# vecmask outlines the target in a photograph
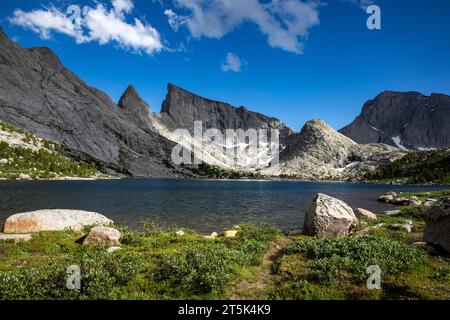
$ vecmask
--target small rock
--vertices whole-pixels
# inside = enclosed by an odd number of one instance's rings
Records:
[[[19,180],[32,180],[32,179],[29,175],[22,173],[20,173],[18,177]]]
[[[417,198],[416,196],[411,196],[409,200],[410,200],[410,205],[415,206],[420,206],[422,205],[422,201]]]
[[[0,234],[0,241],[8,241],[12,240],[16,243],[21,242],[27,242],[32,239],[32,235],[30,234]]]
[[[216,232],[211,233],[209,236],[205,236],[206,239],[213,239],[217,237],[218,237],[218,233]]]
[[[373,213],[367,210],[360,208],[358,208],[354,210],[355,215],[357,218],[364,217],[370,220],[376,220],[377,218],[376,214]]]
[[[233,237],[235,237],[238,231],[236,230],[228,230],[224,232],[224,236],[228,238]]]
[[[121,250],[121,247],[113,246],[107,249],[107,253],[112,253],[116,251]]]
[[[389,211],[385,211],[384,214],[384,215],[389,216],[396,216],[400,214],[402,212],[399,210],[387,210]]]
[[[427,198],[425,201],[424,205],[429,207],[437,203],[438,201],[437,199]]]
[[[9,162],[8,159],[0,159],[0,165],[7,164]]]
[[[231,228],[234,229],[240,229],[240,226],[239,225],[235,225]]]
[[[407,220],[404,224],[393,224],[389,226],[390,228],[395,229],[403,229],[409,233],[411,233],[413,225],[412,221],[411,220]]]
[[[403,206],[410,205],[410,199],[403,197],[397,197],[399,198],[394,198],[391,202],[392,204],[397,205]]]
[[[118,244],[122,235],[117,229],[109,227],[99,226],[91,229],[88,234],[83,243],[83,245],[87,245],[92,243],[105,244],[109,244],[111,245]]]
[[[382,195],[384,196],[380,196],[378,199],[379,202],[390,203],[394,200],[394,197],[391,195]]]
[[[179,230],[175,232],[176,236],[181,237],[185,235],[183,234],[185,234],[183,230]]]

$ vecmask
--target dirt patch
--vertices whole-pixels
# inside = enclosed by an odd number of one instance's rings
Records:
[[[257,277],[251,280],[247,280],[240,283],[234,288],[234,293],[230,299],[233,300],[247,300],[256,299],[258,294],[263,291],[267,286],[269,282],[272,275],[271,266],[274,262],[275,263],[282,254],[283,250],[283,246],[278,243],[271,243],[268,250],[264,256],[262,264],[259,268],[259,272]],[[243,293],[247,293],[244,297]]]
[[[7,250],[4,248],[0,248],[0,260],[2,260],[7,254]]]

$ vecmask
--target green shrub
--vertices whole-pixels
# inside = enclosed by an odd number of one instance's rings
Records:
[[[246,223],[241,225],[238,233],[237,238],[242,240],[245,239],[252,239],[257,241],[261,241],[265,242],[274,240],[276,237],[281,235],[281,230],[274,226],[269,225],[265,226],[259,226],[250,223]]]
[[[400,216],[410,217],[415,218],[424,218],[425,216],[425,212],[427,209],[427,207],[425,206],[407,206],[409,207],[404,207],[400,209]]]
[[[0,273],[0,300],[24,299],[116,299],[122,287],[125,287],[141,269],[145,264],[145,260],[140,256],[136,254],[118,252],[114,254],[108,254],[103,250],[90,250],[82,251],[69,258],[63,260],[55,261],[50,260],[46,265],[42,265],[38,268],[33,267]],[[81,290],[70,290],[66,288],[67,280],[67,266],[76,265],[80,267],[81,273]]]
[[[239,251],[230,249],[220,243],[215,245],[203,245],[198,247],[190,248],[179,253],[167,254],[160,259],[155,273],[157,280],[164,280],[169,282],[170,286],[180,289],[189,294],[200,294],[219,293],[223,292],[226,286],[238,272],[239,262],[243,257]]]
[[[365,178],[369,180],[385,180],[400,179],[412,183],[439,183],[446,184],[450,183],[450,148],[423,152],[410,152],[400,159],[379,168],[375,172],[366,174]]]
[[[142,245],[143,241],[143,237],[141,233],[135,230],[128,227],[119,228],[122,234],[122,237],[120,241],[123,244],[133,246],[138,246]]]
[[[362,283],[367,277],[366,271],[368,266],[377,264],[385,275],[396,275],[419,268],[427,261],[427,257],[425,253],[418,249],[402,243],[382,237],[372,236],[365,236],[363,237],[349,237],[338,239],[314,239],[296,242],[290,245],[286,249],[286,254],[291,254],[300,253],[306,256],[310,260],[309,265],[312,277],[319,281],[328,282],[332,281],[351,273],[356,281]]]
[[[445,267],[441,267],[433,274],[432,278],[436,280],[443,281],[450,281],[450,266],[443,266]]]

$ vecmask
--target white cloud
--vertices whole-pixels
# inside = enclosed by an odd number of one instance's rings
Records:
[[[242,66],[243,64],[239,56],[231,52],[227,54],[225,62],[222,63],[221,68],[223,72],[227,72],[231,71],[234,72],[238,72],[242,71]]]
[[[352,3],[360,7],[361,9],[366,10],[368,6],[369,6],[375,3],[374,2],[373,0],[343,0],[343,1]]]
[[[318,10],[319,2],[315,0],[304,2],[300,0],[273,0],[263,3],[257,0],[174,0],[175,5],[178,9],[188,11],[187,15],[182,17],[183,23],[176,26],[185,24],[194,38],[198,39],[203,37],[220,39],[244,22],[255,23],[266,37],[270,46],[280,48],[287,51],[300,54],[303,50],[302,39],[307,38],[309,29],[320,23]],[[175,16],[168,14],[169,20]]]
[[[115,14],[116,12],[116,15],[123,18],[125,13],[128,14],[133,10],[134,6],[132,0],[113,0],[111,1]]]
[[[161,41],[160,34],[155,28],[136,18],[134,20],[134,24],[128,23],[125,19],[125,14],[131,13],[134,6],[132,0],[112,0],[112,7],[109,11],[103,4],[98,3],[95,8],[87,6],[82,9],[81,25],[81,29],[77,31],[72,21],[67,17],[65,13],[53,7],[45,10],[41,9],[25,12],[19,9],[15,10],[13,16],[9,19],[12,23],[34,31],[39,34],[43,39],[50,39],[53,33],[61,33],[73,37],[77,43],[93,42],[94,41],[104,44],[114,42],[124,49],[130,49],[134,52],[143,52],[150,54],[161,51],[164,47]]]
[[[52,32],[62,33],[75,38],[78,43],[83,42],[84,38],[79,30],[76,30],[74,23],[66,17],[67,16],[56,8],[52,7],[46,10],[34,10],[29,12],[25,12],[19,9],[15,10],[12,17],[8,20],[12,23],[16,24],[40,34],[41,37],[45,39],[50,39],[52,36]]]
[[[170,9],[166,9],[164,12],[164,13],[168,18],[168,22],[171,27],[175,32],[179,30],[179,29],[182,25],[186,24],[186,18],[182,16],[178,15]]]

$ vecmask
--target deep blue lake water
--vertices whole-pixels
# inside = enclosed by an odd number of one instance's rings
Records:
[[[304,213],[311,199],[319,192],[336,197],[346,202],[353,208],[360,207],[379,213],[394,207],[380,203],[376,200],[378,196],[388,191],[439,190],[445,187],[403,186],[310,182],[296,181],[182,180],[124,179],[118,180],[84,181],[0,181],[0,226],[10,214],[41,209],[75,209],[95,211],[103,214],[112,219],[118,224],[123,224],[135,227],[143,220],[155,220],[163,225],[188,227],[200,232],[209,232],[223,229],[247,221],[259,223],[270,222],[286,229],[302,227]]]

